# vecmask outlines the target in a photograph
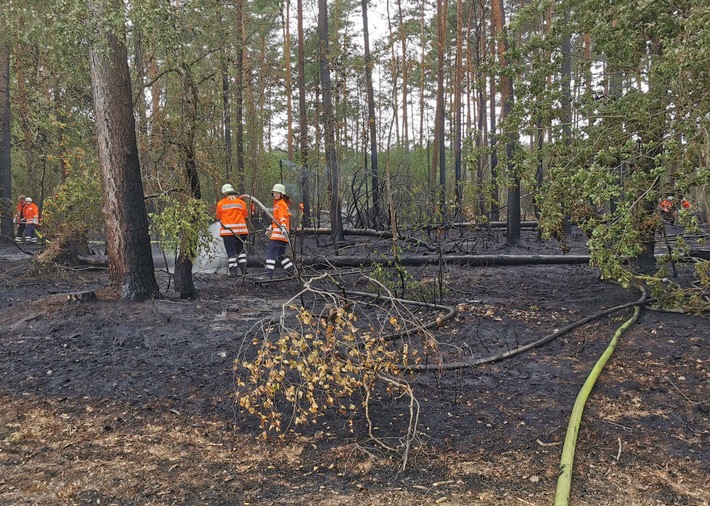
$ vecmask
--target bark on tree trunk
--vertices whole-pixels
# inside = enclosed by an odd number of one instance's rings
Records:
[[[192,77],[191,70],[188,64],[183,65],[183,106],[184,116],[181,149],[185,171],[185,178],[188,183],[190,190],[188,198],[199,200],[201,196],[201,189],[197,167],[195,151],[195,134],[197,117],[198,95],[196,87]],[[198,295],[192,275],[193,260],[190,256],[190,249],[184,236],[180,244],[178,256],[176,260],[174,276],[175,280],[175,289],[183,299],[197,299]]]
[[[332,89],[330,77],[330,59],[328,43],[328,23],[327,0],[319,0],[319,17],[318,30],[320,38],[320,72],[323,101],[323,108],[326,164],[329,171],[329,183],[331,196],[330,201],[330,215],[332,234],[332,240],[334,245],[344,240],[340,201],[339,196],[339,171],[335,139],[335,120],[332,102]]]
[[[237,23],[235,36],[237,41],[236,72],[236,80],[235,84],[236,90],[235,102],[236,140],[236,152],[237,162],[238,184],[239,192],[243,194],[245,190],[244,140],[243,110],[244,104],[244,35],[243,16],[244,0],[237,0]]]
[[[229,69],[227,55],[223,53],[221,57],[222,87],[223,113],[223,122],[225,149],[225,172],[226,180],[230,180],[230,175],[232,168],[232,141],[231,110],[229,78]]]
[[[462,0],[457,0],[456,11],[457,9],[456,44],[456,58],[454,86],[454,109],[455,121],[454,148],[455,182],[455,216],[460,217],[463,194],[462,167],[462,112],[463,60],[463,20],[464,16]]]
[[[407,38],[401,0],[397,0],[398,15],[399,25],[398,30],[402,53],[401,65],[402,71],[402,109],[403,139],[405,151],[408,151],[410,147],[409,142],[408,113],[408,71],[407,46]]]
[[[13,206],[11,176],[11,146],[10,125],[11,121],[10,96],[10,48],[9,44],[0,43],[0,191],[0,204],[6,212],[2,212],[2,221],[0,225],[1,235],[9,237],[14,236],[12,220],[15,211]]]
[[[506,132],[506,159],[508,176],[514,183],[509,187],[507,197],[507,216],[508,228],[505,241],[509,245],[519,245],[521,235],[520,230],[521,211],[520,202],[520,179],[516,173],[513,160],[514,150],[517,135],[513,132]],[[501,75],[501,117],[504,127],[506,119],[511,115],[514,99],[512,78],[506,75],[505,70],[508,66],[508,37],[505,25],[505,16],[503,0],[494,0],[492,8],[492,17],[497,21],[496,30],[499,38],[498,49],[499,62],[503,71]]]
[[[438,156],[439,187],[437,192],[439,199],[439,207],[442,218],[446,217],[446,159],[445,130],[444,71],[444,67],[446,43],[446,29],[448,5],[448,0],[437,0],[438,34],[437,92],[436,113],[436,129],[435,138],[437,141],[437,148],[434,156]]]
[[[370,156],[372,176],[372,188],[373,202],[372,213],[368,212],[368,225],[379,229],[380,209],[380,201],[378,168],[377,125],[375,115],[375,107],[374,92],[372,78],[372,68],[373,64],[370,52],[368,20],[367,19],[367,6],[368,0],[362,0],[363,30],[366,83],[368,111],[368,126],[370,138]]]
[[[91,19],[97,25],[100,36],[90,49],[91,78],[96,121],[99,161],[101,166],[104,198],[103,211],[106,227],[106,249],[109,260],[109,273],[112,284],[123,298],[139,301],[159,295],[159,291],[155,277],[137,147],[130,80],[124,32],[116,33],[100,25],[104,19],[113,19],[106,10],[111,10],[123,17],[123,3],[119,0],[86,0]]]
[[[489,99],[490,129],[490,142],[491,152],[490,156],[491,178],[491,211],[489,219],[497,222],[500,218],[500,206],[501,206],[498,181],[497,133],[496,112],[497,114],[496,101],[497,87],[495,74],[491,71],[489,75]],[[490,40],[491,54],[495,56],[496,50],[497,30],[497,26],[502,24],[501,20],[496,18],[501,14],[497,9],[492,9],[491,13]]]
[[[292,163],[294,156],[292,119],[292,83],[291,60],[291,45],[290,22],[290,0],[286,0],[285,5],[284,42],[284,52],[285,80],[287,107],[286,105],[287,115],[287,146],[288,160]]]
[[[308,164],[308,127],[306,107],[305,74],[304,38],[303,21],[303,0],[297,0],[298,60],[298,77],[297,82],[299,93],[299,114],[300,136],[301,164],[302,170],[301,179],[302,201],[304,205],[303,226],[310,226],[312,215],[310,201],[309,175]]]

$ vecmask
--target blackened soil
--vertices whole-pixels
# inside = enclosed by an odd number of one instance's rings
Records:
[[[259,420],[236,407],[234,359],[254,357],[253,339],[265,336],[264,329],[277,325],[284,305],[303,289],[296,279],[269,284],[217,275],[195,275],[201,299],[186,302],[167,290],[167,275],[158,273],[165,298],[133,304],[111,298],[105,271],[64,269],[34,277],[26,275],[30,256],[19,253],[14,245],[1,245],[0,272],[0,504],[143,504],[379,505],[384,504],[545,505],[553,503],[562,448],[571,410],[580,388],[619,327],[633,314],[630,308],[594,320],[525,353],[481,365],[405,375],[420,406],[418,431],[403,471],[402,454],[385,451],[373,438],[396,447],[407,433],[409,398],[381,392],[370,403],[371,435],[363,412],[346,419],[335,413],[320,418],[316,425],[260,440]],[[710,498],[710,328],[706,317],[643,310],[638,321],[622,334],[585,407],[574,461],[571,503],[578,505],[708,505]],[[460,307],[455,317],[432,330],[443,363],[490,358],[541,338],[599,311],[639,299],[640,294],[600,281],[596,270],[584,265],[542,265],[471,267],[447,265],[440,304]],[[532,232],[522,248],[504,249],[495,235],[473,243],[489,248],[475,253],[556,254],[556,245],[537,242]],[[438,267],[409,268],[412,282],[423,288],[441,272]],[[367,291],[361,272],[338,277],[343,289]],[[359,320],[376,325],[389,310],[361,306]],[[440,311],[418,308],[411,312],[428,324]],[[690,283],[692,266],[679,266],[677,283]],[[67,293],[93,291],[95,298],[76,302]],[[307,243],[304,254],[324,247]]]

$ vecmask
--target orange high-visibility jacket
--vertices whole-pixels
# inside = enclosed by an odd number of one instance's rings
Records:
[[[245,202],[236,195],[228,195],[217,203],[216,210],[216,218],[221,222],[220,236],[230,236],[234,234],[240,235],[244,235],[248,234],[248,229],[246,221],[247,213],[247,207]]]
[[[37,205],[33,202],[28,202],[24,207],[23,213],[27,224],[33,223],[37,226],[39,223],[39,213]]]
[[[672,202],[667,199],[663,199],[659,204],[659,208],[664,212],[669,212],[673,209],[674,205],[673,202]]]
[[[287,202],[283,199],[279,199],[274,202],[273,216],[274,220],[272,221],[270,239],[288,242],[288,236],[282,232],[282,227],[286,232],[290,232],[290,218],[291,214]]]
[[[24,222],[25,218],[24,217],[24,212],[25,202],[24,200],[22,201],[18,201],[18,202],[16,206],[16,219],[17,223],[19,223]]]

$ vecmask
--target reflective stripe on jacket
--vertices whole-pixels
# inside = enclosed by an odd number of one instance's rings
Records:
[[[287,203],[284,199],[280,199],[274,202],[273,216],[274,220],[272,221],[270,239],[288,242],[288,238],[282,231],[282,227],[286,232],[290,232],[290,218],[291,214]]]
[[[37,205],[32,202],[25,204],[23,212],[26,223],[32,223],[36,225],[39,224],[39,213]]]
[[[248,229],[246,221],[247,211],[247,207],[244,201],[235,195],[229,195],[217,203],[216,210],[216,218],[221,222],[220,236],[230,236],[234,234],[241,235],[248,234]]]

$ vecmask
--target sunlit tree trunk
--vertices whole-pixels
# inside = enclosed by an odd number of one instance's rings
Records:
[[[109,260],[109,274],[112,284],[123,298],[139,301],[159,295],[158,287],[155,278],[137,147],[131,88],[124,32],[116,33],[100,25],[107,18],[114,19],[107,11],[111,10],[118,19],[123,19],[123,3],[119,0],[86,0],[91,20],[99,27],[97,38],[90,48],[91,79],[96,122],[98,153],[102,174],[104,198],[103,211],[106,228],[106,249]]]

